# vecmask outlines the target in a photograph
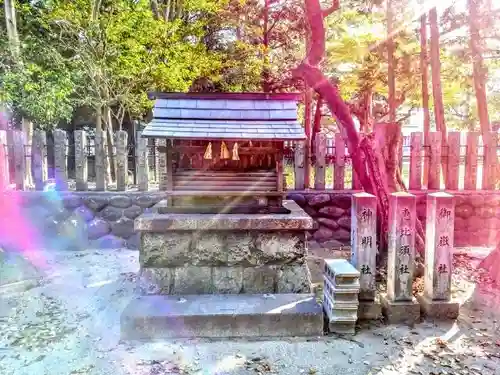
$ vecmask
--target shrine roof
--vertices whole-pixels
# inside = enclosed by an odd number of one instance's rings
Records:
[[[306,138],[303,128],[297,119],[297,103],[300,96],[296,94],[233,93],[212,93],[208,94],[194,93],[166,93],[162,94],[150,94],[150,98],[155,100],[152,121],[148,123],[142,133],[144,137],[179,139],[215,139],[238,140],[244,139],[263,140],[302,140]]]

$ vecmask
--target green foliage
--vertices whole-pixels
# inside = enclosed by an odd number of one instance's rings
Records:
[[[271,0],[268,15],[267,34],[264,19],[264,2],[257,0],[183,0],[167,20],[154,14],[149,0],[51,0],[37,2],[17,1],[18,26],[21,42],[20,60],[14,61],[10,55],[4,30],[0,28],[0,100],[12,108],[17,115],[31,118],[37,126],[47,127],[70,121],[75,108],[87,107],[96,112],[108,107],[120,125],[126,115],[141,119],[153,104],[145,97],[148,91],[186,91],[197,77],[209,77],[219,90],[228,91],[295,91],[304,89],[289,72],[304,58],[306,28],[303,11],[303,0]],[[328,17],[326,26],[327,34],[326,57],[322,68],[331,77],[337,79],[343,97],[349,101],[357,101],[368,90],[374,93],[374,105],[382,108],[378,113],[382,118],[386,110],[388,85],[387,74],[386,17],[382,2],[349,0],[341,9]],[[476,128],[477,118],[467,37],[441,40],[442,83],[446,119],[449,128]],[[396,26],[400,31],[395,39],[396,81],[400,116],[404,116],[409,109],[421,107],[421,84],[419,61],[418,23],[407,2],[395,2]],[[491,79],[487,86],[491,121],[500,121],[500,88]],[[486,59],[491,78],[500,79],[498,59]],[[488,37],[493,38],[498,34],[498,24],[489,22],[486,26]],[[169,0],[156,0],[161,11],[169,4]],[[450,18],[464,23],[465,16],[458,14]],[[324,7],[331,5],[331,1],[324,1]]]
[[[198,20],[188,23],[178,20],[170,22],[154,19],[148,1],[143,0],[135,2],[122,0],[106,3],[94,20],[87,1],[62,1],[47,14],[48,22],[55,31],[59,32],[61,48],[70,51],[74,70],[79,72],[77,81],[80,103],[98,108],[111,107],[120,125],[125,112],[134,117],[142,117],[151,105],[146,96],[148,90],[171,91],[186,91],[193,79],[201,75],[213,64],[217,65],[216,59],[207,52],[200,39],[203,34],[203,22]],[[206,10],[211,3],[207,1],[200,2],[201,9]],[[195,4],[188,2],[189,9],[194,9]]]
[[[202,40],[207,19],[195,15],[200,14],[208,15],[216,11],[222,2],[215,0],[192,0],[184,2],[183,11],[193,15],[189,20],[177,19],[167,22],[162,19],[156,20],[147,0],[132,1],[126,0],[102,1],[99,9],[92,8],[96,1],[78,0],[55,0],[41,4],[37,3],[23,5],[18,13],[21,38],[23,47],[19,64],[13,61],[8,54],[4,55],[1,83],[1,98],[20,115],[32,118],[38,126],[54,125],[61,121],[70,120],[74,107],[87,106],[95,109],[110,108],[120,126],[125,114],[138,118],[144,117],[152,103],[147,98],[147,91],[186,91],[193,79],[222,66],[222,59],[216,53],[208,52]]]
[[[74,104],[72,99],[73,87],[72,73],[62,56],[48,44],[41,40],[37,34],[42,34],[43,30],[39,28],[34,28],[35,24],[31,18],[31,22],[21,25],[25,32],[21,41],[19,59],[13,59],[4,29],[0,36],[0,101],[10,107],[16,117],[24,117],[34,121],[38,127],[45,128],[53,127],[61,121],[70,121],[73,112]],[[32,15],[24,6],[17,11],[23,17]]]

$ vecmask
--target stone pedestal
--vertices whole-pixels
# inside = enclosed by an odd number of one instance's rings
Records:
[[[426,232],[425,265],[424,295],[418,298],[422,308],[422,312],[429,318],[442,319],[454,319],[458,317],[459,311],[459,304],[451,299],[452,256],[453,252],[454,228],[454,196],[443,192],[429,194],[427,197],[427,213]]]
[[[420,307],[413,296],[412,289],[414,276],[415,248],[416,199],[414,195],[405,192],[391,193],[389,204],[389,224],[388,259],[387,282],[387,294],[381,296],[382,308],[383,313],[389,323],[406,323],[413,324],[418,318],[420,314]]]
[[[380,300],[380,296],[376,295],[374,301],[361,300],[359,301],[358,314],[358,320],[376,320],[382,318],[382,306]]]
[[[382,312],[388,324],[397,324],[404,323],[410,325],[415,324],[420,318],[420,306],[415,297],[413,297],[408,301],[394,301],[390,300],[386,294],[382,294],[380,299],[381,299]]]
[[[357,319],[357,314],[359,305],[358,301],[359,287],[360,289],[359,278],[360,274],[347,260],[341,259],[326,259],[324,273],[323,306],[326,316],[329,332],[343,334],[355,334],[355,326]]]
[[[270,214],[262,215],[240,214],[144,214],[135,220],[135,229],[140,232],[141,240],[140,254],[141,272],[143,281],[154,294],[213,294],[266,293],[312,293],[312,286],[310,274],[307,264],[307,247],[305,232],[313,227],[313,220],[294,202],[287,202],[287,207],[292,210],[291,214]]]
[[[122,315],[122,335],[123,339],[146,338],[205,337],[209,338],[271,336],[317,336],[323,334],[323,313],[312,292],[311,276],[307,265],[307,252],[306,231],[313,229],[315,223],[294,201],[285,201],[284,206],[290,210],[291,214],[192,214],[154,213],[142,215],[135,220],[135,230],[140,233],[140,289],[144,296],[132,301]],[[190,308],[186,310],[185,300],[189,302]]]
[[[352,195],[351,216],[351,263],[360,273],[360,290],[359,295],[360,307],[358,311],[358,318],[363,319],[377,319],[381,313],[381,306],[379,302],[375,300],[376,286],[375,281],[376,267],[377,237],[376,225],[377,217],[377,204],[376,197],[370,194],[364,193],[357,193]]]

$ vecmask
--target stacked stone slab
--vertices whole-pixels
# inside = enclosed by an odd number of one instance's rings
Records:
[[[423,314],[427,317],[435,319],[456,319],[459,314],[459,303],[452,300],[451,295],[452,257],[454,242],[454,219],[455,215],[454,198],[452,195],[442,192],[429,194],[427,198],[426,246],[425,251],[425,270],[424,293],[418,297]]]
[[[358,295],[360,290],[359,273],[347,260],[341,259],[325,259],[324,276],[324,290],[323,306],[327,319],[329,332],[343,334],[355,334],[355,326],[358,316],[358,306],[359,308]]]
[[[415,262],[415,234],[416,212],[416,196],[405,192],[398,192],[390,194],[389,205],[389,230],[388,253],[387,288],[387,294],[381,295],[382,311],[388,323],[404,323],[413,324],[420,318],[420,306],[413,295],[413,286]]]
[[[286,201],[285,206],[291,210],[291,214],[187,214],[157,213],[145,214],[136,219],[135,228],[140,234],[140,260],[141,266],[140,285],[144,295],[131,303],[122,316],[122,332],[125,338],[217,337],[292,336],[320,335],[323,331],[323,316],[320,305],[316,302],[307,263],[307,245],[305,233],[313,227],[313,220],[294,202]]]
[[[376,227],[377,217],[377,202],[375,196],[364,192],[360,193],[356,193],[352,195],[351,216],[352,223],[351,228],[351,264],[360,272],[360,287],[359,298],[358,319],[363,320],[378,319],[381,315],[381,306],[378,295],[376,297],[376,285],[375,281],[376,271],[377,235]]]

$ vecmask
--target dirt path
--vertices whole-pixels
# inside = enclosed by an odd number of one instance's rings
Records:
[[[46,276],[42,285],[26,292],[0,297],[0,375],[7,375],[108,375],[197,374],[201,375],[244,374],[321,374],[328,375],[343,374],[500,374],[500,357],[499,296],[488,287],[485,278],[474,269],[479,260],[456,255],[455,286],[457,297],[467,300],[456,323],[434,325],[428,321],[411,328],[400,326],[386,326],[380,323],[361,326],[358,334],[352,338],[326,337],[307,341],[295,339],[276,341],[242,342],[238,341],[222,342],[196,341],[162,342],[139,344],[120,342],[119,321],[121,311],[134,296],[135,274],[138,268],[138,253],[130,250],[104,251],[89,251],[77,253],[63,252],[40,253],[38,258],[46,264],[44,271]],[[480,279],[486,286],[474,289],[475,279]]]

